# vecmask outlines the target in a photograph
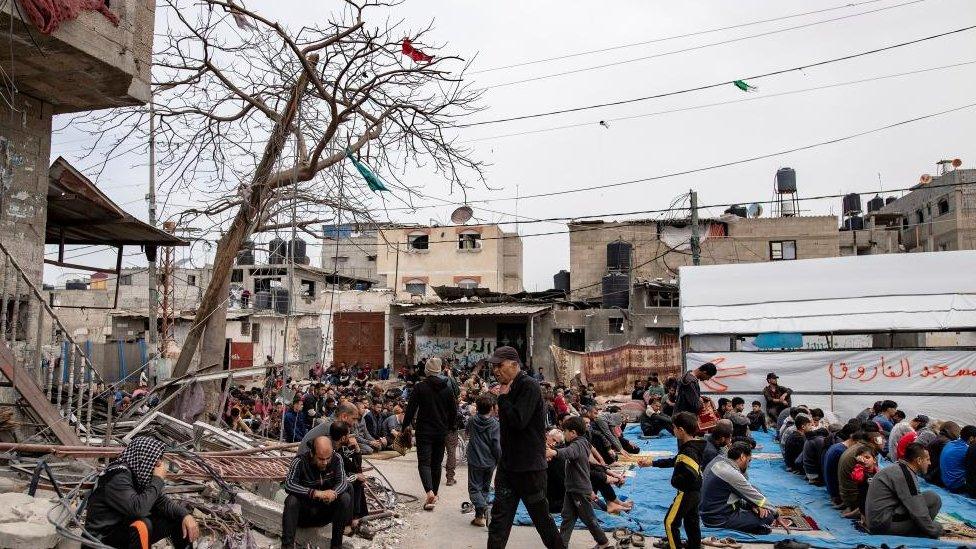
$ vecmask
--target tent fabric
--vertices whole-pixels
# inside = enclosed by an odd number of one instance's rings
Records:
[[[867,534],[855,528],[853,521],[843,518],[831,506],[824,488],[811,485],[798,476],[786,472],[779,454],[781,446],[772,439],[772,433],[753,433],[759,445],[749,470],[750,480],[776,505],[797,505],[817,522],[821,532],[793,532],[788,535],[780,531],[762,537],[729,530],[703,527],[703,536],[730,537],[740,542],[771,543],[784,539],[797,539],[819,548],[834,549],[846,549],[862,544],[878,547],[885,543],[892,547],[903,545],[908,549],[956,548],[962,545],[957,541],[891,536],[875,536]],[[660,537],[664,535],[663,519],[676,493],[670,485],[671,469],[640,468],[618,492],[621,499],[631,499],[635,502],[634,511],[616,516],[597,510],[596,515],[604,529],[610,531],[620,526],[652,536]],[[976,500],[953,494],[920,481],[920,489],[935,490],[943,500],[943,512],[970,519],[976,516]],[[639,439],[639,426],[631,424],[624,433],[644,451],[675,453],[677,440],[670,436],[648,439]],[[531,521],[521,505],[515,521],[519,525],[530,525]],[[584,531],[576,533],[573,537],[590,535]],[[560,520],[556,514],[557,526]]]
[[[957,330],[976,328],[976,278],[971,275],[976,267],[976,251],[961,251],[878,255],[740,264],[680,267],[681,331],[684,335],[713,334],[753,334],[767,332],[797,332],[808,333],[841,332]]]

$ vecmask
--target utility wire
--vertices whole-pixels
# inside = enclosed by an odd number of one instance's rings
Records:
[[[752,81],[764,78],[808,69],[834,63],[871,55],[936,39],[941,38],[975,29],[976,24],[913,40],[890,45],[866,51],[798,66],[734,79],[716,83],[708,84],[641,97],[550,111],[457,125],[452,127],[459,128],[465,128],[537,118],[612,106],[616,106],[721,87],[731,85],[738,80],[747,80]]]
[[[903,3],[866,11],[784,28],[728,39],[662,52],[640,57],[616,61],[593,66],[568,70],[560,72],[542,75],[486,86],[485,89],[501,88],[524,83],[549,79],[607,68],[694,51],[720,46],[807,28],[897,8],[920,3],[926,0],[911,0]]]
[[[771,18],[746,22],[733,25],[702,30],[681,34],[595,49],[545,58],[531,60],[472,71],[468,74],[479,74],[526,66],[600,53],[684,38],[691,37],[767,23],[779,21],[838,10],[847,9],[869,4],[874,4],[883,0],[869,0],[861,3],[850,3],[823,9],[792,14]]]
[[[468,143],[549,132],[588,126],[598,126],[600,122],[617,122],[681,112],[691,111],[720,106],[764,100],[768,99],[848,86],[943,70],[976,64],[976,60],[969,60],[951,64],[897,73],[806,88],[770,94],[755,95],[745,98],[663,110],[646,113],[564,125],[479,138],[463,140],[461,142]]]

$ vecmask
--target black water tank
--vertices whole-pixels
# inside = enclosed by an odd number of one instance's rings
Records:
[[[274,288],[271,293],[273,308],[278,314],[287,314],[289,311],[289,293],[287,288]]]
[[[570,290],[570,272],[565,270],[561,270],[554,275],[554,287],[557,291],[561,291],[567,294]]]
[[[294,239],[289,242],[288,248],[289,256],[295,259],[296,262],[300,262],[301,259],[307,257],[307,245],[305,241],[300,239]]]
[[[885,205],[888,205],[896,201],[898,197],[890,196],[885,199]]]
[[[785,167],[779,169],[776,173],[776,192],[779,194],[795,193],[797,189],[796,184],[796,172],[791,168]]]
[[[602,296],[603,308],[616,308],[627,309],[629,306],[630,278],[629,274],[618,272],[610,272],[602,278]]]
[[[265,290],[255,292],[254,297],[254,309],[271,309],[271,292],[266,290]]]
[[[867,202],[867,210],[869,213],[877,211],[884,207],[885,203],[884,199],[879,196],[881,195],[877,195]]]
[[[842,230],[864,230],[864,219],[860,216],[854,216],[849,218],[844,221]]]
[[[278,238],[274,238],[269,243],[269,255],[268,264],[279,264],[284,263],[287,250],[287,244],[285,240]]]
[[[254,247],[255,245],[253,241],[248,240],[243,243],[242,248],[238,253],[236,260],[236,265],[254,265]]]
[[[724,211],[725,214],[731,214],[743,218],[747,218],[747,207],[736,204],[731,206]]]
[[[850,193],[852,194],[845,195],[842,200],[842,208],[844,216],[860,213],[862,212],[861,199],[859,194],[855,193]]]
[[[618,240],[607,244],[607,270],[613,272],[629,272],[631,267],[631,255],[632,245],[628,242],[622,240]]]

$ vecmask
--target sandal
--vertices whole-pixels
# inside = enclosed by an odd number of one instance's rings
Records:
[[[625,528],[618,528],[614,530],[612,535],[615,540],[620,541],[631,536],[631,532]]]
[[[429,495],[423,506],[423,510],[428,511],[433,511],[435,507],[436,496],[432,498]]]
[[[738,542],[734,539],[730,537],[726,537],[719,540],[725,544],[725,546],[731,549],[742,549],[742,544]]]
[[[707,546],[724,548],[728,546],[721,540],[714,536],[709,536],[701,540],[702,545]]]
[[[642,534],[636,533],[632,533],[630,540],[630,544],[635,547],[641,548],[645,547],[645,538]]]

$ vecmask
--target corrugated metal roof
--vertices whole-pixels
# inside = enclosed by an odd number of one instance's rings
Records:
[[[425,306],[409,312],[405,312],[400,316],[476,316],[529,315],[551,309],[551,305],[545,304],[530,304],[506,303],[504,304],[478,305],[458,306],[454,305],[438,306]]]

